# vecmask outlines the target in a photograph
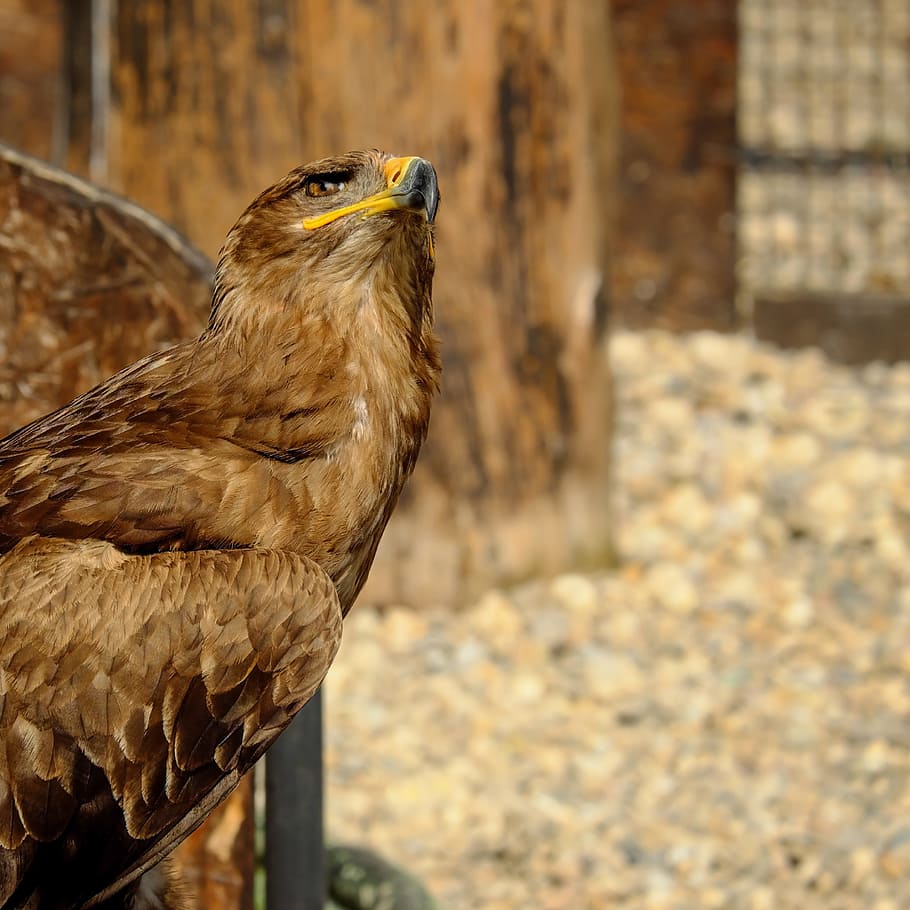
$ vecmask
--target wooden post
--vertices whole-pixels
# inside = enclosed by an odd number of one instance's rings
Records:
[[[310,0],[299,4],[300,51],[306,65],[300,86],[305,158],[348,146],[375,145],[431,158],[439,170],[442,199],[438,226],[436,300],[438,324],[443,341],[444,387],[417,470],[385,535],[365,598],[415,603],[458,602],[493,584],[610,560],[607,490],[610,413],[609,386],[603,347],[608,304],[610,223],[615,204],[612,177],[616,131],[614,75],[607,4],[542,0],[469,0],[431,5]]]
[[[735,226],[737,7],[735,0],[611,0],[622,94],[622,144],[614,280],[617,318],[626,325],[660,327],[678,330],[735,328]]]

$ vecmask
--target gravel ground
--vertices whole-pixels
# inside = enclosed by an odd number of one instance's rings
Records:
[[[622,565],[597,575],[569,575],[511,590],[495,590],[460,611],[356,608],[328,686],[329,829],[336,839],[371,845],[425,880],[445,910],[556,910],[560,908],[748,908],[752,910],[901,910],[910,900],[910,365],[853,370],[828,364],[817,353],[784,354],[737,337],[622,333],[611,342],[618,397],[615,512]]]

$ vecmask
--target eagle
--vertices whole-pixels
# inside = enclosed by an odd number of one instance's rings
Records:
[[[378,543],[424,439],[441,370],[430,299],[435,262],[433,227],[439,199],[436,173],[428,160],[370,151],[353,152],[299,167],[254,199],[227,235],[215,274],[210,319],[200,337],[140,360],[63,407],[0,440],[0,907],[35,910],[179,908],[184,898],[166,856],[232,789],[318,688],[337,650],[343,619],[366,580]]]

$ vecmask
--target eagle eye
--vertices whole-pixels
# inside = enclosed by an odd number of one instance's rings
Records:
[[[335,195],[345,189],[349,175],[343,174],[333,174],[325,175],[316,175],[308,178],[305,183],[304,188],[305,195],[309,197],[322,197]]]

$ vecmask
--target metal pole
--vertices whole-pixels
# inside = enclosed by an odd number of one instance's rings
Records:
[[[326,894],[323,818],[322,698],[320,689],[298,714],[267,753],[266,778],[266,910],[324,910]]]

